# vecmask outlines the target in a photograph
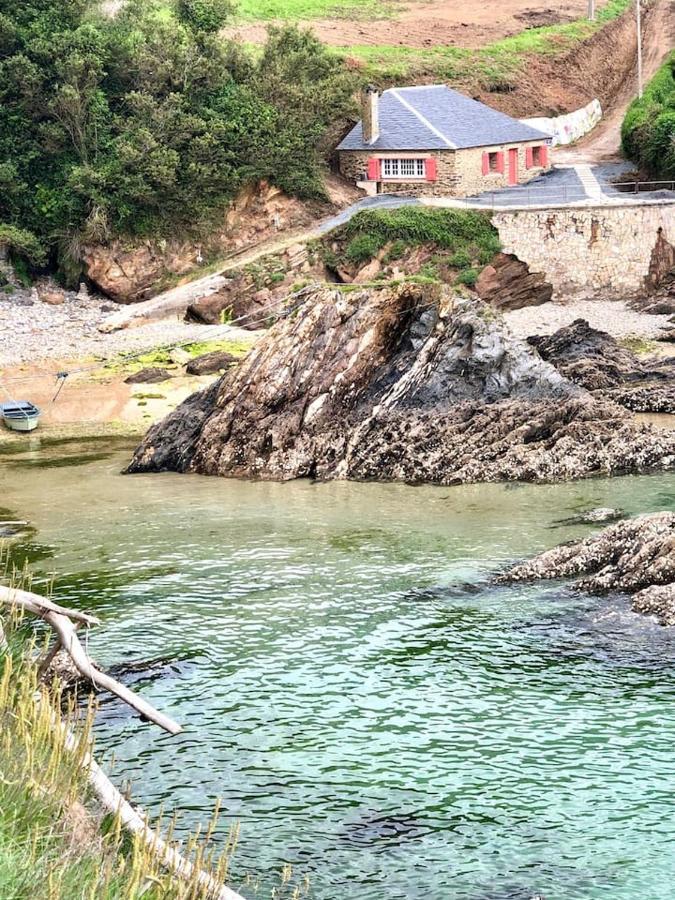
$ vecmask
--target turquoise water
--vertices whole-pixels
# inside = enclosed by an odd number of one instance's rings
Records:
[[[39,573],[55,572],[57,599],[97,612],[106,623],[90,637],[90,652],[104,664],[166,656],[172,663],[132,684],[186,727],[176,739],[141,724],[116,702],[104,702],[98,724],[99,753],[114,751],[116,780],[132,780],[135,798],[152,811],[179,808],[185,830],[208,815],[216,797],[223,797],[224,825],[239,819],[242,832],[233,867],[235,887],[254,874],[259,887],[243,886],[245,897],[268,897],[284,862],[308,877],[315,900],[500,900],[506,898],[665,900],[675,897],[675,799],[671,752],[675,741],[675,633],[631,612],[625,599],[579,597],[559,583],[494,588],[489,576],[510,561],[591,531],[555,523],[587,507],[610,504],[634,512],[675,508],[675,474],[553,486],[492,485],[451,488],[414,488],[395,485],[246,483],[186,476],[119,476],[125,452],[101,459],[100,447],[89,463],[59,468],[45,451],[1,463],[0,503],[38,529],[24,550]]]

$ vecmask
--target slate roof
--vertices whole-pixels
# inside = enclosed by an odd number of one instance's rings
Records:
[[[383,92],[379,99],[379,137],[374,143],[364,143],[360,121],[338,146],[338,150],[393,151],[462,149],[500,144],[518,143],[533,140],[549,140],[550,136],[443,85],[391,88]]]

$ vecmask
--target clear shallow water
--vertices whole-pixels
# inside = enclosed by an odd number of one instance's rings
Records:
[[[55,572],[58,599],[99,612],[107,624],[92,634],[89,650],[104,664],[169,655],[175,662],[161,677],[136,681],[136,688],[187,726],[177,739],[141,725],[115,703],[104,704],[99,723],[99,748],[114,748],[116,777],[133,781],[135,798],[151,809],[179,807],[186,829],[209,814],[216,796],[223,797],[226,820],[241,820],[241,840],[234,863],[235,883],[247,872],[260,875],[259,897],[267,897],[283,862],[309,875],[315,900],[408,900],[499,900],[505,898],[664,900],[675,897],[675,803],[672,750],[675,739],[675,634],[631,613],[625,600],[576,597],[560,584],[491,588],[487,577],[506,562],[591,531],[585,527],[556,527],[554,522],[590,506],[613,505],[635,512],[675,507],[675,475],[552,486],[475,486],[449,489],[357,484],[252,484],[191,476],[118,476],[125,453],[73,467],[0,467],[0,503],[38,527],[29,551],[39,572]],[[44,464],[45,451],[23,459]]]

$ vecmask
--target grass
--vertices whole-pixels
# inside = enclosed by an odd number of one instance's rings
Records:
[[[394,13],[391,4],[377,0],[241,0],[237,5],[237,13],[240,18],[251,21],[261,21],[280,20],[293,22],[305,19],[320,18],[340,18],[359,19],[388,18]]]
[[[488,213],[476,211],[417,207],[405,207],[394,210],[363,210],[343,226],[327,235],[319,246],[324,263],[330,269],[354,272],[376,257],[382,261],[383,268],[375,279],[388,281],[393,277],[392,264],[405,274],[405,279],[423,283],[451,283],[470,287],[475,284],[482,269],[501,249],[499,238]],[[416,247],[424,248],[421,256],[414,253]]]
[[[622,125],[622,146],[625,154],[639,166],[641,171],[654,178],[675,178],[675,51],[647,85],[642,98],[636,98],[629,107]]]

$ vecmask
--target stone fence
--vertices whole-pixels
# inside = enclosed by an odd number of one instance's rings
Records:
[[[504,252],[516,256],[529,266],[530,273],[543,273],[553,288],[553,299],[563,301],[568,298],[626,299],[658,284],[675,262],[675,205],[642,203],[634,205],[617,205],[540,209],[494,212],[492,220],[499,233]]]

